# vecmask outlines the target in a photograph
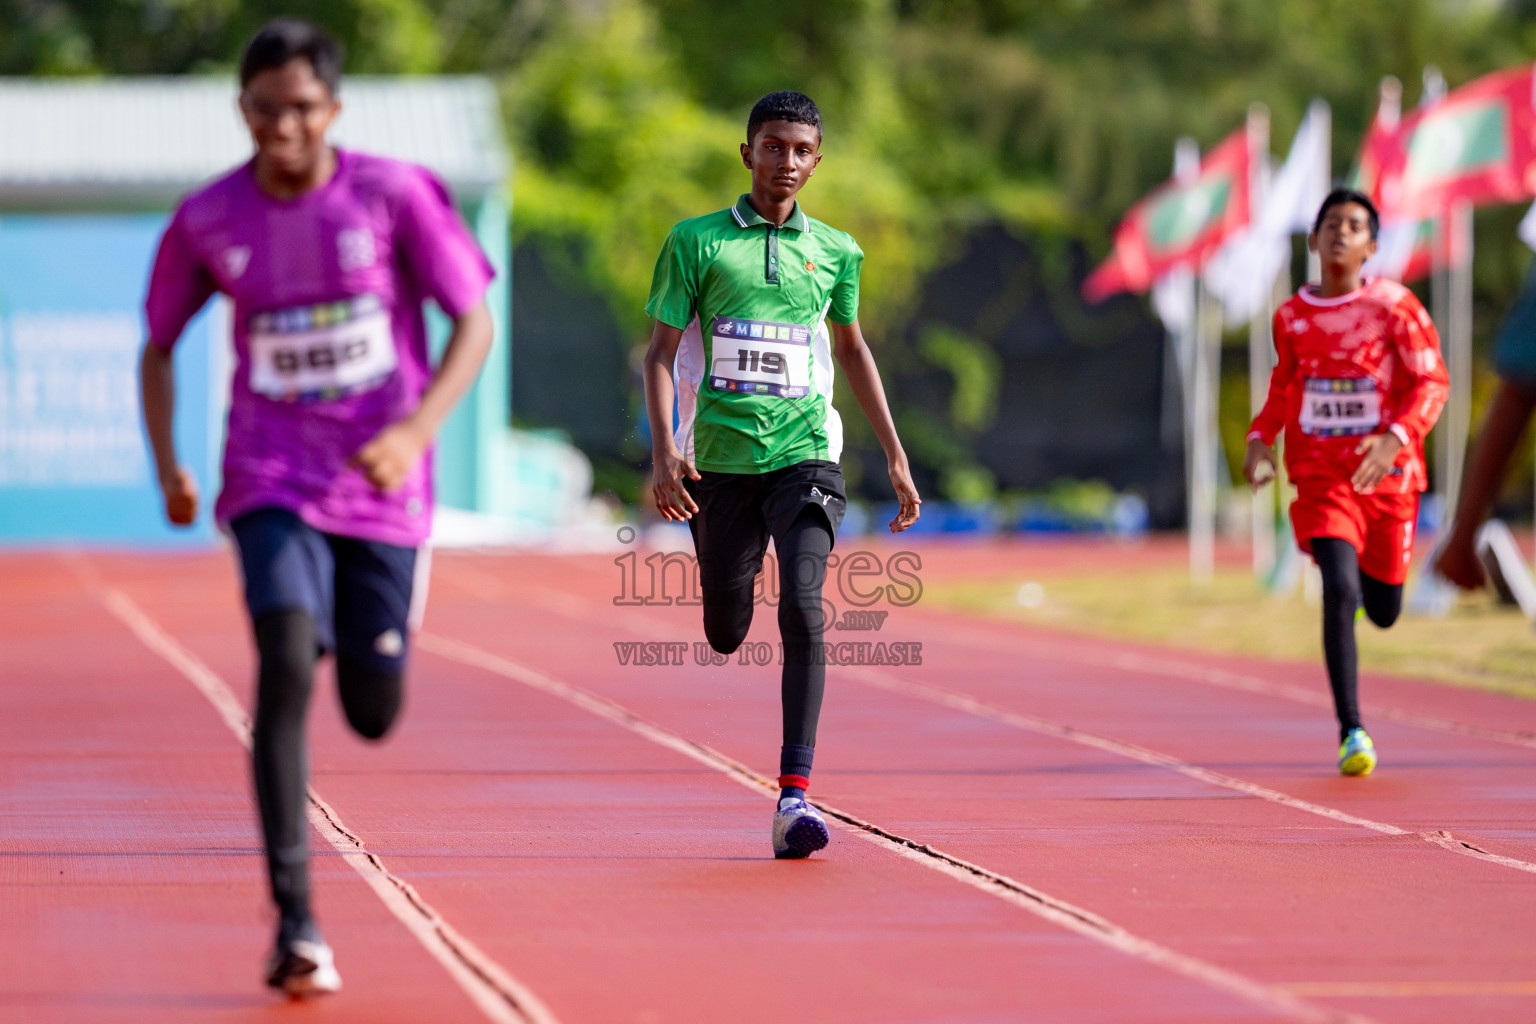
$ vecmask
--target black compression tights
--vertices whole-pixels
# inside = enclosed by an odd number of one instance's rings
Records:
[[[825,665],[820,653],[826,625],[821,595],[833,539],[827,519],[819,509],[806,507],[776,544],[780,578],[778,620],[783,648],[782,684],[783,740],[786,749],[797,747],[814,748],[825,685]],[[735,651],[746,637],[752,619],[754,587],[751,579],[733,590],[702,589],[705,634],[713,649],[726,654]]]
[[[308,841],[306,814],[307,758],[305,739],[305,723],[318,649],[314,622],[306,611],[288,610],[265,614],[254,623],[259,660],[255,722],[252,737],[254,782],[261,819],[273,897],[280,910],[285,927],[299,927],[309,920]],[[384,736],[400,707],[401,673],[385,671],[342,657],[337,664],[338,686],[347,717],[357,731],[371,740]]]
[[[1355,633],[1356,611],[1363,605],[1366,614],[1375,625],[1385,629],[1395,622],[1401,610],[1403,586],[1379,581],[1360,570],[1356,551],[1350,543],[1339,538],[1319,537],[1311,539],[1312,553],[1321,573],[1323,609],[1323,644],[1327,668],[1342,736],[1352,729],[1361,727],[1358,699],[1357,667],[1358,661]]]

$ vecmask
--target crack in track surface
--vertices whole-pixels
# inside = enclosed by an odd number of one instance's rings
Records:
[[[311,787],[309,791],[308,819],[422,945],[438,961],[486,1017],[497,1024],[558,1024],[557,1018],[526,986],[519,982],[448,923],[410,884],[388,869],[377,855],[367,850],[360,836],[344,823],[335,810]],[[167,633],[121,591],[97,586],[90,587],[108,609],[147,647],[173,666],[205,696],[244,747],[251,746],[251,724],[244,708],[221,677]]]
[[[1291,994],[1136,935],[1098,915],[1011,878],[903,836],[815,799],[811,802],[825,814],[877,846],[1010,903],[1065,928],[1127,954],[1227,992],[1292,1020],[1336,1024],[1370,1024],[1369,1018],[1313,1005]],[[507,678],[583,709],[709,767],[770,799],[777,794],[776,782],[707,745],[689,739],[640,716],[612,700],[479,647],[437,634],[424,632],[415,637],[418,648]]]

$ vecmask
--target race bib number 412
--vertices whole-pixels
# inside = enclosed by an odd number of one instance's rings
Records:
[[[1359,436],[1375,432],[1381,423],[1381,394],[1371,378],[1309,378],[1305,380],[1300,413],[1300,427],[1304,434],[1320,437]]]
[[[788,398],[802,398],[810,392],[810,353],[811,329],[803,325],[744,320],[721,316],[713,320],[712,357],[708,380],[712,388],[719,391],[771,395]]]
[[[389,315],[376,295],[362,295],[349,300],[258,314],[251,321],[248,342],[250,361],[250,388],[258,394],[281,400],[311,400],[337,397],[375,389],[393,374],[398,364]]]

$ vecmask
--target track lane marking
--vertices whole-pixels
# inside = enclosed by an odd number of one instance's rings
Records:
[[[1096,914],[1014,879],[900,835],[818,800],[809,801],[845,828],[882,849],[1014,905],[1052,923],[1134,957],[1217,988],[1298,1021],[1370,1024],[1370,1018],[1309,1004],[1297,996],[1138,936]],[[575,706],[719,772],[770,800],[777,794],[777,783],[707,745],[698,743],[638,715],[613,700],[462,640],[424,631],[416,636],[416,647],[450,660],[488,671]]]
[[[557,1018],[534,994],[453,927],[410,884],[389,870],[378,856],[368,851],[356,832],[310,786],[307,813],[310,823],[360,876],[391,913],[443,967],[476,1006],[495,1024],[558,1024]],[[120,590],[100,586],[93,588],[109,612],[121,621],[144,645],[180,672],[214,707],[223,722],[247,750],[251,746],[251,724],[242,704],[219,675],[172,637]]]
[[[1206,666],[1176,658],[1135,651],[1098,652],[1083,646],[1025,636],[1014,639],[999,637],[994,633],[950,621],[953,616],[944,616],[944,627],[949,638],[969,645],[1013,653],[1023,648],[1054,660],[1185,680],[1219,688],[1268,696],[1333,711],[1331,696],[1299,686],[1277,682],[1255,675]],[[1377,718],[1428,730],[1485,739],[1536,750],[1536,733],[1498,729],[1368,702],[1361,705],[1363,711]]]
[[[1275,987],[1293,994],[1338,997],[1507,996],[1536,996],[1536,981],[1419,981],[1415,982],[1293,982],[1277,983]]]
[[[921,612],[940,624],[948,639],[964,638],[965,644],[1013,654],[1023,647],[1054,660],[1169,677],[1230,690],[1268,696],[1333,712],[1331,696],[1307,688],[1273,681],[1260,676],[1206,666],[1172,657],[1137,651],[1098,652],[1082,646],[1027,635],[1040,627],[1017,624],[1024,635],[1008,639],[968,623],[956,613]],[[1503,730],[1365,701],[1361,709],[1377,718],[1422,729],[1495,741],[1528,749],[1536,749],[1536,731]],[[444,559],[444,563],[463,578],[457,582],[462,589],[485,599],[504,599],[508,592],[499,580],[483,570]],[[593,619],[588,599],[547,584],[538,588],[548,606],[571,618]],[[669,631],[679,629],[678,624],[644,612],[639,608],[625,607],[626,617]],[[1015,625],[1005,620],[986,620],[986,625],[1003,630]],[[1082,636],[1085,645],[1100,637]]]
[[[969,713],[1168,769],[1216,786],[1237,791],[1267,801],[1387,835],[1412,835],[1450,852],[1528,873],[1536,873],[1536,863],[1489,852],[1443,829],[1416,832],[1294,797],[1264,786],[1194,765],[1169,755],[1032,716],[1019,714],[970,696],[925,684],[909,683],[875,669],[838,666],[836,671],[860,678],[857,673],[878,673],[863,678],[867,685],[942,704]],[[1230,677],[1227,681],[1211,683],[1248,692],[1276,695],[1332,710],[1331,698],[1315,695],[1309,691],[1221,670],[1210,670],[1214,678]],[[551,587],[540,587],[541,600],[556,613],[583,621],[611,623],[589,610],[589,601]],[[1127,655],[1123,660],[1079,658],[1082,663],[1134,672],[1145,670],[1138,655]],[[502,588],[490,575],[471,568],[478,577],[468,589],[482,597],[502,596]],[[654,630],[677,631],[677,624],[643,613],[629,616]],[[997,637],[961,628],[958,632],[987,638],[989,648],[1000,649]],[[1429,719],[1465,732],[1482,728],[1438,719]],[[1036,641],[1025,642],[1060,652],[1062,645]],[[1178,662],[1169,664],[1204,671],[1201,667]],[[1063,661],[1075,660],[1070,656],[1058,653],[1051,656]],[[636,635],[647,636],[644,632],[631,628]],[[1373,712],[1380,714],[1387,709],[1375,708]]]
[[[1016,728],[1067,741],[1171,771],[1199,781],[1300,811],[1387,835],[1412,836],[1453,853],[1536,875],[1536,863],[1492,853],[1442,830],[1416,832],[1292,796],[1271,788],[1199,766],[1151,749],[1018,712],[952,690],[899,678],[891,673],[865,667],[839,667],[838,673],[878,689],[934,703]]]

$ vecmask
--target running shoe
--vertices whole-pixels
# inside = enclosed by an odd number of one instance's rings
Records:
[[[802,859],[827,846],[829,841],[829,832],[825,821],[818,810],[802,799],[786,799],[779,804],[773,820],[772,841],[775,858],[782,859]]]
[[[341,988],[341,979],[335,967],[333,952],[323,940],[316,937],[312,939],[295,939],[280,943],[272,955],[267,968],[267,984],[297,998],[336,992]]]
[[[1373,742],[1363,728],[1356,728],[1349,732],[1340,748],[1339,759],[1339,771],[1346,776],[1363,776],[1371,774],[1377,763],[1377,759]]]

